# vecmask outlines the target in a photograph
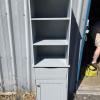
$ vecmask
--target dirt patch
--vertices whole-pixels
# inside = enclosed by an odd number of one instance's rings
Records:
[[[36,100],[36,96],[35,95],[31,93],[28,93],[23,95],[23,100]]]
[[[0,100],[36,100],[36,96],[34,92],[29,93],[27,92],[23,92],[25,93],[20,92],[16,93],[7,92],[5,93],[0,93]]]

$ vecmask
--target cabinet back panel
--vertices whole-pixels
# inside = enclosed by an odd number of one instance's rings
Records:
[[[31,0],[31,11],[32,13],[31,14],[33,18],[41,18],[45,17],[43,18],[50,17],[66,17],[68,12],[68,6],[69,8],[68,4],[69,6],[69,0]]]
[[[66,39],[68,26],[69,21],[62,20],[64,21],[60,20],[61,21],[55,20],[57,21],[51,20],[47,21],[46,19],[45,21],[43,20],[41,21],[34,21],[33,24],[33,29],[34,29],[34,27],[35,25],[35,31],[34,30],[33,31],[33,37],[37,38],[36,39],[36,40],[43,39]],[[35,37],[34,34],[37,35]],[[36,32],[35,34],[34,32]]]

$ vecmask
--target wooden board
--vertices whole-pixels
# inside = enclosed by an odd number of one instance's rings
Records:
[[[96,94],[100,95],[100,72],[99,70],[98,76],[94,77],[84,77],[82,81],[81,79],[81,82],[78,88],[77,93],[78,94]]]

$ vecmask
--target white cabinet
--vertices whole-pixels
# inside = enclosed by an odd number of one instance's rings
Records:
[[[67,100],[67,93],[66,84],[60,83],[50,83],[46,84],[47,83],[43,84],[40,84],[37,88],[37,100]]]
[[[37,94],[37,100],[67,100],[68,88],[68,68],[36,68],[35,70],[36,74],[36,78]]]
[[[71,8],[72,0],[28,0],[30,1],[29,5],[30,9],[30,27],[33,38],[33,67],[35,70],[36,81],[37,91],[37,100],[67,100],[68,90],[68,71],[70,66],[69,65],[69,54],[70,36],[71,18]]]
[[[35,68],[36,81],[39,80],[67,80],[68,74],[68,68]]]

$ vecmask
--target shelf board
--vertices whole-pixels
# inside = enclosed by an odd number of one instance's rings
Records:
[[[38,68],[49,67],[63,67],[61,68],[65,67],[69,67],[68,62],[68,60],[67,59],[59,58],[47,58],[43,59],[35,65],[32,66],[37,68],[40,67]]]
[[[68,18],[62,17],[64,18],[31,18],[32,21],[37,20],[70,20],[70,17],[66,17]]]
[[[46,45],[68,45],[68,40],[42,40],[40,41],[35,43],[32,45],[37,45],[37,46],[41,45],[39,46]]]

